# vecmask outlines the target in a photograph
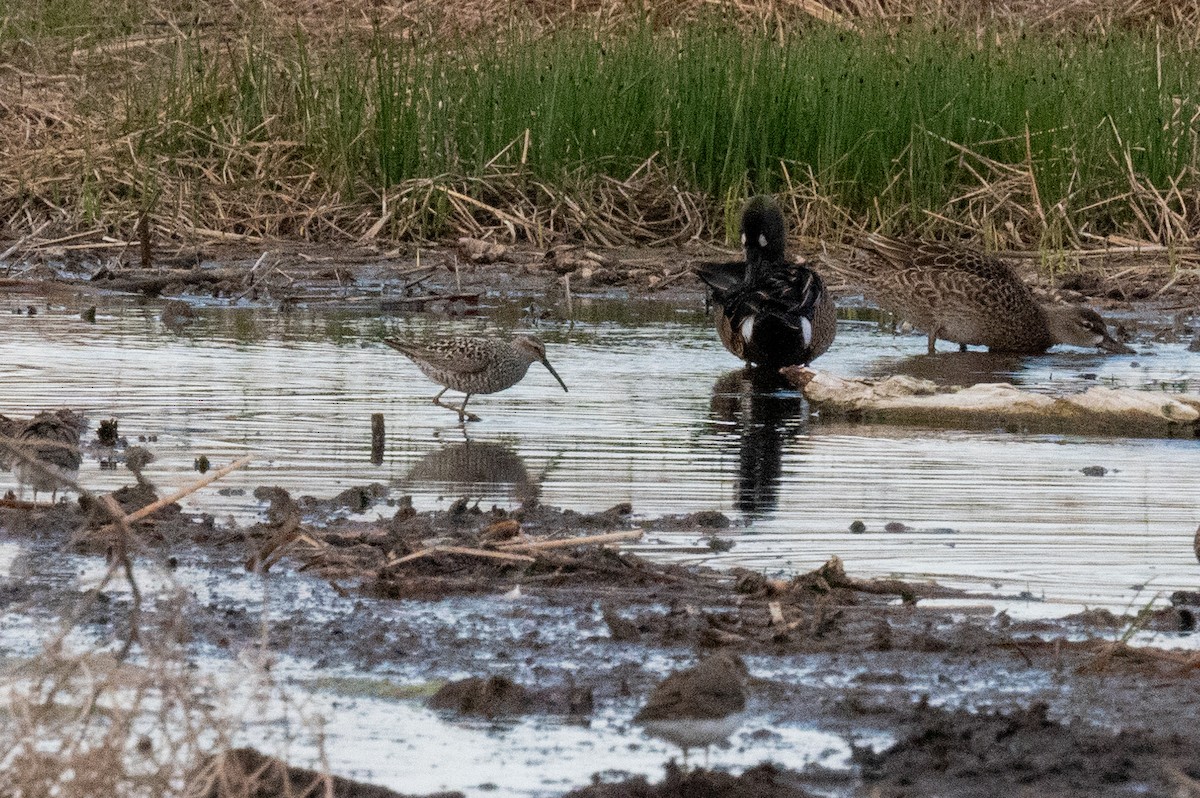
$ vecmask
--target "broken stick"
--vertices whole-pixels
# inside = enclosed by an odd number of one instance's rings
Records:
[[[529,542],[511,542],[498,544],[497,548],[508,550],[532,551],[571,547],[583,545],[598,545],[642,538],[643,529],[638,528],[632,530],[572,538],[544,540]]]

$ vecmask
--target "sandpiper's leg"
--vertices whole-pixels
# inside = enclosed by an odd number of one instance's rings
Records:
[[[432,402],[440,407],[454,411],[458,414],[460,423],[466,418],[473,421],[479,421],[478,417],[465,412],[465,405],[466,401],[465,398],[462,407],[441,401],[441,398],[449,388],[443,388],[443,390],[433,398]],[[469,393],[466,398],[469,398]]]
[[[469,421],[476,422],[480,421],[480,417],[465,410],[467,402],[472,394],[466,394],[461,406],[458,409],[460,421],[461,423],[464,419]]]
[[[963,343],[962,342],[959,346],[959,352],[966,352],[968,349],[967,344]]]
[[[938,328],[934,327],[928,332],[928,346],[927,353],[931,355],[935,353],[935,343],[937,338]]]

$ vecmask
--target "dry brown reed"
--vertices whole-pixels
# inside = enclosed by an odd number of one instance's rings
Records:
[[[382,193],[369,187],[336,188],[322,181],[296,141],[246,141],[214,157],[143,158],[136,151],[134,134],[115,136],[94,105],[110,101],[185,38],[198,38],[217,49],[253,24],[267,36],[295,37],[297,28],[316,43],[355,33],[403,38],[491,35],[516,23],[551,29],[582,20],[602,28],[644,18],[657,27],[671,27],[716,12],[766,35],[817,19],[850,28],[864,20],[922,20],[959,26],[1007,24],[1014,30],[1169,29],[1200,32],[1200,0],[1087,0],[1065,4],[1046,0],[762,0],[647,2],[623,0],[467,0],[447,14],[445,2],[357,0],[350,2],[285,0],[238,5],[152,1],[144,30],[109,41],[70,37],[12,45],[0,77],[0,234],[18,242],[17,255],[70,252],[71,246],[132,259],[152,229],[157,247],[220,241],[252,243],[268,239],[372,243],[463,236],[526,240],[541,246],[565,239],[606,246],[675,244],[728,233],[731,202],[686,189],[653,157],[624,179],[581,175],[554,185],[532,181],[519,169],[518,141],[482,176],[447,175],[401,182]],[[993,247],[1024,249],[1079,247],[1187,249],[1197,234],[1196,198],[1177,187],[1196,183],[1194,174],[1179,174],[1168,191],[1150,185],[1128,165],[1128,189],[1102,201],[1125,207],[1139,220],[1139,229],[1106,236],[1073,226],[1064,205],[1044,206],[1031,164],[1000,163],[961,147],[962,164],[977,181],[945,207],[920,210],[934,224],[964,231]],[[812,241],[847,239],[868,222],[834,201],[813,175],[790,175],[789,190],[780,198],[794,210],[797,234]],[[1180,107],[1178,112],[1196,122],[1196,110]],[[431,223],[431,205],[440,209],[436,225]]]

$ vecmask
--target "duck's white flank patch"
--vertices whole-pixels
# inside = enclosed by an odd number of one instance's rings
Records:
[[[748,343],[752,337],[754,323],[755,319],[753,315],[750,315],[745,318],[742,323],[740,329],[743,340]]]
[[[812,324],[809,319],[801,317],[801,322],[803,339],[806,346],[810,346],[812,338]]]

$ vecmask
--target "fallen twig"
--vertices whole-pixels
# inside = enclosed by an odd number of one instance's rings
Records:
[[[496,545],[497,549],[531,551],[571,547],[583,545],[599,545],[628,540],[640,539],[644,533],[640,527],[632,530],[580,537],[563,539],[543,540],[528,542],[507,542]]]
[[[128,515],[125,520],[129,523],[134,523],[173,503],[192,494],[204,487],[236,470],[245,466],[252,461],[252,456],[248,455],[210,474],[169,496],[160,499]]]
[[[511,554],[489,550],[446,545],[439,545],[422,549],[387,563],[384,567],[388,568],[440,553],[455,554],[508,561],[533,563],[538,560],[534,557],[525,555]]]

